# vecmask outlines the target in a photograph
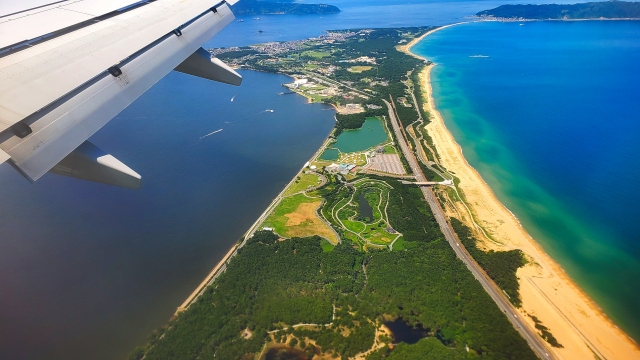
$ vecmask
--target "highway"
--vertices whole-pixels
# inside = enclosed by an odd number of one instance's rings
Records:
[[[473,259],[466,250],[458,241],[453,230],[449,224],[445,215],[437,201],[435,195],[430,187],[421,187],[421,190],[433,213],[444,235],[456,254],[465,264],[471,272],[498,306],[505,314],[514,327],[528,343],[529,345],[541,359],[554,359],[546,347],[543,340],[531,329],[527,325],[518,315],[517,311],[503,294],[497,285],[493,282],[479,265]],[[422,172],[414,155],[407,145],[407,141],[403,134],[401,124],[398,120],[395,115],[394,109],[388,101],[384,100],[388,110],[391,123],[399,146],[414,174],[417,182],[426,182],[427,180]]]

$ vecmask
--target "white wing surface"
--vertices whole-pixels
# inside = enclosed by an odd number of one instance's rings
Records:
[[[7,160],[30,181],[35,181],[59,163],[73,151],[82,152],[95,147],[80,145],[138,97],[173,69],[209,79],[240,85],[241,76],[199,47],[234,19],[233,15],[226,2],[217,0],[163,0],[136,2],[129,0],[68,0],[0,16],[0,163]],[[86,165],[92,162],[65,161],[65,171],[56,171],[78,177],[87,172]],[[74,154],[75,158],[89,159],[94,152]],[[70,169],[69,164],[85,164],[82,169]],[[140,176],[128,168],[124,173]],[[100,167],[104,161],[95,160],[94,165]]]

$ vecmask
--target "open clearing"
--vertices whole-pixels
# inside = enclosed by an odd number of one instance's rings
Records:
[[[354,66],[347,69],[350,72],[355,73],[359,73],[373,69],[372,68],[372,66]]]
[[[280,203],[266,219],[262,226],[274,228],[275,232],[284,237],[304,237],[316,235],[323,237],[333,244],[338,244],[338,239],[335,233],[316,215],[316,211],[322,203],[321,198],[313,198],[306,196],[303,192],[299,194],[282,198]]]
[[[289,196],[300,192],[306,190],[310,187],[315,187],[320,183],[320,179],[318,175],[314,174],[309,174],[303,173],[298,176],[299,178],[285,191],[284,196]]]

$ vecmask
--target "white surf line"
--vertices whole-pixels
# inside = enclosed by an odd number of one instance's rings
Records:
[[[199,140],[200,140],[207,137],[220,132],[224,130],[223,129],[219,129],[219,130],[214,131],[210,133],[200,137]]]

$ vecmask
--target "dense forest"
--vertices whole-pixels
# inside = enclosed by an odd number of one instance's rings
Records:
[[[601,18],[610,19],[635,19],[640,18],[640,2],[608,1],[606,2],[595,2],[575,4],[516,5],[503,5],[493,9],[479,12],[475,16],[484,17],[509,18],[516,18],[542,20],[551,19],[597,19]]]
[[[278,2],[255,0],[242,0],[231,7],[236,16],[254,15],[265,14],[294,14],[298,15],[311,14],[332,14],[339,13],[340,9],[336,6],[324,4],[309,4],[285,2]]]
[[[146,353],[145,359],[234,359],[251,358],[260,353],[268,340],[296,346],[312,355],[320,352],[333,354],[337,357],[346,358],[370,349],[376,337],[376,330],[385,320],[401,318],[410,325],[426,329],[428,337],[412,345],[402,344],[393,351],[386,347],[369,355],[368,359],[456,359],[460,358],[511,359],[535,359],[535,355],[443,238],[438,226],[418,188],[395,185],[390,193],[389,222],[405,236],[405,249],[401,251],[375,251],[363,252],[346,240],[329,251],[323,248],[319,237],[283,239],[268,231],[257,232],[230,262],[226,270],[189,309],[154,334],[147,345],[137,349],[131,358],[139,359]],[[328,197],[339,194],[334,183],[326,188]],[[291,329],[294,324],[318,324],[315,326]],[[248,329],[252,334],[248,339],[241,335]]]
[[[506,294],[512,303],[517,307],[521,307],[521,299],[519,293],[519,284],[516,275],[517,269],[525,265],[526,261],[521,250],[499,251],[498,252],[491,250],[487,252],[478,249],[477,245],[477,241],[470,229],[457,219],[451,217],[451,224],[458,237],[469,253],[476,261]]]

